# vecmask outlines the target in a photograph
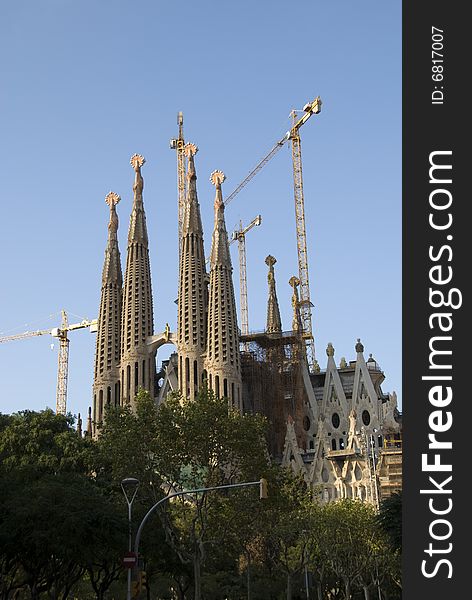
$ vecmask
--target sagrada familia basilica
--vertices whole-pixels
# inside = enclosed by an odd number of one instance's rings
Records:
[[[293,322],[290,330],[283,331],[277,297],[274,256],[267,256],[268,276],[267,322],[265,332],[241,334],[238,325],[228,234],[226,229],[222,185],[226,176],[220,171],[213,171],[210,179],[215,188],[214,221],[208,273],[204,247],[204,237],[196,184],[195,145],[186,143],[187,183],[179,256],[177,331],[154,332],[149,243],[143,199],[143,156],[136,154],[130,159],[135,175],[133,189],[134,197],[128,234],[125,271],[123,276],[117,236],[118,222],[116,207],[121,198],[111,191],[106,198],[110,213],[102,278],[93,390],[93,411],[89,415],[89,433],[98,437],[106,406],[133,405],[139,388],[148,390],[157,403],[165,402],[166,395],[175,390],[192,400],[204,384],[218,396],[227,398],[230,406],[239,411],[265,414],[269,424],[268,442],[272,459],[301,473],[319,497],[326,501],[344,497],[358,498],[378,505],[382,499],[401,489],[401,416],[397,409],[396,395],[383,393],[381,386],[385,376],[372,355],[365,361],[363,344],[357,339],[354,360],[335,362],[335,348],[328,343],[326,369],[321,369],[316,361],[313,369],[309,369],[302,340],[296,277],[290,280],[293,290]],[[167,343],[174,344],[176,351],[156,369],[157,348]]]

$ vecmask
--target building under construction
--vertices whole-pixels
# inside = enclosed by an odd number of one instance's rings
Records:
[[[119,196],[111,192],[106,199],[110,212],[98,324],[93,393],[93,410],[88,427],[96,437],[99,433],[106,405],[133,405],[139,388],[147,389],[157,402],[163,402],[169,392],[179,390],[182,396],[191,400],[203,386],[228,399],[229,406],[238,411],[264,414],[269,422],[269,449],[273,459],[303,474],[307,482],[326,500],[342,497],[355,497],[378,504],[381,497],[401,488],[397,461],[386,460],[385,440],[394,441],[389,448],[390,455],[401,456],[400,425],[395,396],[382,393],[383,372],[372,356],[365,362],[361,340],[355,345],[356,359],[335,364],[333,344],[327,345],[327,368],[322,370],[315,359],[308,278],[299,128],[311,115],[319,113],[322,102],[318,99],[306,105],[304,115],[297,120],[295,114],[292,128],[225,201],[223,193],[224,173],[216,169],[209,177],[215,188],[214,220],[208,269],[204,249],[204,233],[197,190],[196,145],[184,142],[183,119],[179,114],[179,138],[170,144],[177,152],[178,176],[179,263],[176,329],[155,334],[153,327],[153,308],[148,236],[144,206],[142,168],[146,160],[140,155],[134,154],[130,161],[135,174],[124,276],[122,270],[117,238],[118,218],[116,211]],[[291,278],[293,315],[290,331],[283,331],[276,288],[275,257],[267,255],[268,281],[266,326],[262,332],[248,332],[247,316],[242,315],[242,329],[238,325],[229,238],[225,221],[225,205],[267,162],[284,143],[292,143],[293,170],[299,273]],[[156,353],[161,344],[172,343],[177,351],[156,371]],[[241,226],[236,239],[240,240],[248,229]],[[242,298],[241,307],[247,306],[247,298]]]

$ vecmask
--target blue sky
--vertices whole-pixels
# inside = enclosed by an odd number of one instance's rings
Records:
[[[207,251],[212,237],[214,189],[208,180],[212,170],[222,169],[228,177],[222,188],[227,196],[290,126],[289,112],[320,95],[324,109],[301,129],[309,268],[317,358],[324,369],[328,341],[336,348],[335,360],[355,358],[354,344],[359,336],[385,371],[384,391],[401,391],[401,2],[300,2],[292,1],[186,2],[92,0],[22,0],[0,4],[0,277],[0,335],[58,326],[61,308],[68,310],[71,323],[97,316],[108,216],[104,197],[111,189],[120,194],[120,249],[124,260],[132,194],[133,172],[128,160],[135,151],[146,156],[144,198],[149,233],[156,332],[176,325],[177,269],[177,216],[176,157],[168,141],[177,135],[176,114],[183,110],[185,138],[199,145],[196,167]],[[262,224],[247,235],[249,329],[264,329],[267,291],[265,258],[269,253],[277,257],[276,278],[284,328],[291,328],[291,289],[287,281],[298,270],[290,150],[287,144],[226,209],[228,231],[262,214]],[[0,412],[55,407],[57,344],[47,335],[0,345]],[[84,414],[91,402],[95,336],[82,329],[70,334],[68,411]],[[239,307],[237,246],[232,247],[237,302]],[[171,350],[166,346],[157,359],[165,359]]]

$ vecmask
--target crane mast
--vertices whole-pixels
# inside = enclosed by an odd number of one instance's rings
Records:
[[[291,131],[293,175],[297,248],[298,262],[299,276],[298,274],[300,295],[299,299],[300,315],[302,327],[302,336],[304,340],[307,362],[310,370],[313,369],[315,357],[315,349],[312,325],[312,316],[311,311],[312,305],[310,297],[308,264],[303,185],[300,130],[294,126]],[[296,114],[293,112],[293,119],[295,123]]]
[[[174,138],[170,140],[170,148],[176,150],[177,154],[177,168],[178,190],[178,238],[179,256],[181,250],[182,232],[184,216],[184,212],[186,192],[186,173],[184,148],[185,144],[183,129],[183,114],[180,110],[177,117],[178,131],[178,138]]]
[[[85,319],[79,323],[69,324],[66,310],[61,310],[61,326],[57,328],[33,331],[29,331],[9,336],[0,337],[0,343],[33,337],[48,334],[59,339],[58,367],[56,393],[56,414],[66,414],[67,398],[68,369],[69,349],[68,331],[89,327],[91,332],[96,332],[98,321],[95,319],[90,321]]]
[[[66,312],[62,309],[61,314],[62,316],[61,327],[58,333],[59,345],[57,383],[56,394],[56,413],[66,415],[67,390],[68,376],[69,342],[67,334],[69,324]]]
[[[299,302],[300,316],[303,330],[302,335],[305,343],[306,355],[309,369],[313,370],[315,358],[315,349],[312,325],[311,302],[309,285],[305,216],[303,185],[300,128],[313,114],[318,114],[321,110],[322,101],[318,95],[312,102],[308,102],[303,108],[304,113],[297,121],[297,111],[290,112],[293,119],[292,128],[275,144],[269,152],[253,169],[225,200],[227,205],[275,155],[289,139],[292,143],[292,162],[294,189],[297,246],[300,294]]]
[[[246,256],[246,246],[245,239],[246,233],[256,226],[260,225],[262,221],[261,215],[257,215],[248,226],[244,227],[240,220],[240,228],[232,233],[232,241],[238,241],[239,266],[240,284],[240,301],[241,323],[241,331],[242,335],[246,335],[249,333],[248,310],[247,281]]]

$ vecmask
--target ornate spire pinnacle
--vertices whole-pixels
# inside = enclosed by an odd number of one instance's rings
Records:
[[[326,349],[326,353],[328,357],[333,357],[335,352],[335,350],[331,342],[329,342]]]
[[[144,184],[141,172],[141,168],[146,162],[144,157],[139,154],[135,154],[131,157],[130,162],[135,172],[135,179],[133,187],[134,197],[133,207],[130,221],[130,225],[128,238],[128,242],[141,241],[147,245],[148,241],[146,223],[143,204],[143,190]]]
[[[77,433],[79,437],[82,437],[82,422],[81,415],[82,414],[78,413],[77,428]]]
[[[221,184],[225,181],[226,177],[224,173],[220,170],[216,170],[211,173],[210,179],[211,183],[215,186],[216,190],[215,201],[215,209],[220,208],[224,209],[224,206],[222,197]]]
[[[355,344],[355,349],[357,353],[361,353],[364,351],[364,347],[359,337],[357,340],[356,346]]]
[[[292,276],[289,281],[290,286],[293,288],[292,301],[293,312],[292,327],[292,331],[302,332],[301,314],[300,316],[299,302],[298,287],[300,285],[300,281],[298,277]]]
[[[188,159],[187,178],[187,195],[185,200],[183,221],[182,232],[182,236],[190,232],[195,233],[203,238],[203,231],[197,193],[196,182],[197,179],[195,166],[194,157],[198,151],[198,147],[192,143],[187,143],[184,147],[184,152]]]
[[[229,245],[227,232],[224,217],[224,205],[221,186],[226,178],[225,174],[219,170],[214,170],[209,179],[216,189],[214,205],[215,217],[215,224],[213,233],[212,246],[210,258],[211,268],[215,264],[227,264],[231,268],[231,260],[229,250]]]
[[[116,239],[117,232],[119,223],[118,218],[115,207],[119,203],[121,199],[119,195],[114,192],[110,191],[105,198],[105,202],[107,203],[110,208],[110,220],[108,225],[109,235],[109,239],[113,238]]]
[[[266,329],[267,333],[279,333],[282,331],[282,327],[280,313],[276,291],[274,267],[277,261],[274,256],[268,255],[265,260],[265,263],[269,266],[268,279],[268,285],[269,289],[267,313],[267,322]]]

